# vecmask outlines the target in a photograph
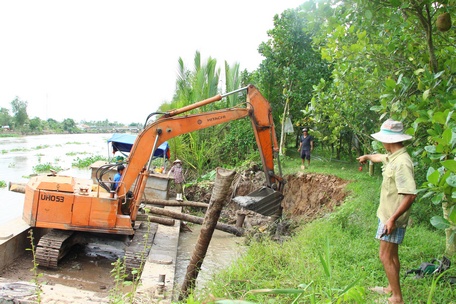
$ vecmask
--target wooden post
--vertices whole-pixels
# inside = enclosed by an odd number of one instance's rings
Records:
[[[217,168],[217,173],[210,203],[203,222],[201,231],[195,246],[193,254],[189,264],[179,297],[179,301],[188,297],[188,291],[193,290],[196,284],[196,280],[200,270],[208,248],[211,239],[222,209],[228,195],[230,187],[236,173],[235,171]]]
[[[373,176],[374,172],[374,163],[371,161],[369,161],[369,175],[372,176]]]

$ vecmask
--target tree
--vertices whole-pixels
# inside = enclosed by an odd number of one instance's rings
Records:
[[[74,133],[78,131],[76,124],[73,119],[67,118],[68,119],[64,119],[62,123],[63,126],[63,130],[69,133]]]
[[[331,82],[321,82],[317,88],[313,103],[320,117],[325,119],[331,130],[333,143],[343,129],[352,130],[364,145],[365,149],[369,149],[369,135],[377,130],[382,120],[388,117],[403,121],[405,125],[412,126],[406,131],[415,137],[412,146],[418,161],[416,169],[418,185],[424,184],[423,191],[428,191],[424,198],[432,198],[433,203],[442,204],[443,216],[434,217],[433,224],[446,230],[447,254],[452,256],[456,251],[456,195],[453,194],[456,187],[456,169],[452,161],[456,157],[453,147],[456,140],[456,127],[454,109],[456,98],[454,87],[454,76],[456,72],[455,45],[455,37],[447,32],[441,32],[434,27],[437,16],[448,12],[454,16],[456,7],[449,5],[449,1],[413,0],[406,1],[390,0],[349,0],[343,1],[326,1],[320,4],[317,14],[308,13],[315,18],[311,23],[322,25],[313,42],[321,45],[322,57],[331,62],[334,68]]]
[[[63,129],[63,125],[54,119],[50,118],[47,121],[48,127],[52,130],[56,132],[61,132]]]
[[[40,118],[36,117],[30,119],[29,123],[29,127],[32,132],[42,132],[43,128],[43,124]]]
[[[27,121],[28,123],[27,105],[28,105],[27,101],[22,101],[17,97],[11,102],[12,110],[13,114],[14,114],[13,118],[14,124],[16,128],[23,128],[26,123]]]
[[[312,45],[311,32],[305,30],[307,23],[307,17],[299,8],[284,11],[281,15],[274,16],[274,28],[268,31],[269,40],[261,44],[258,52],[265,57],[258,70],[260,81],[260,89],[271,103],[275,120],[282,119],[281,151],[284,151],[285,140],[283,127],[286,118],[291,116],[297,119],[301,116],[300,110],[304,109],[309,105],[312,95],[312,86],[322,79],[328,79],[330,74],[329,64],[322,60],[320,53]]]
[[[0,125],[3,126],[10,126],[11,128],[12,118],[9,113],[9,110],[5,108],[0,108]]]

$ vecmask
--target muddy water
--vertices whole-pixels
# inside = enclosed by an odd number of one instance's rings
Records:
[[[238,237],[221,231],[215,230],[213,235],[205,258],[200,272],[197,279],[196,286],[197,291],[203,287],[206,282],[210,281],[213,276],[220,270],[227,267],[243,254],[245,252],[246,248],[243,237]],[[184,280],[188,265],[192,256],[194,248],[200,234],[201,226],[199,225],[190,226],[191,232],[182,232],[180,235],[178,250],[175,285],[179,289]]]
[[[48,163],[64,169],[58,173],[72,176],[90,179],[91,173],[89,169],[78,169],[72,168],[72,163],[78,158],[83,158],[95,155],[109,156],[107,140],[113,134],[71,134],[67,135],[52,135],[30,136],[15,138],[0,138],[0,181],[26,183],[33,172],[33,166]],[[48,282],[70,286],[77,286],[82,289],[98,292],[106,292],[112,285],[111,271],[112,267],[111,263],[122,253],[122,244],[115,240],[105,244],[95,240],[84,248],[77,248],[73,251],[62,261],[58,271],[46,271],[44,275]],[[203,286],[211,277],[215,271],[226,266],[243,252],[243,239],[220,231],[215,231],[199,276],[197,282],[197,287]],[[180,288],[195,244],[199,234],[200,226],[193,225],[190,232],[182,233],[179,240],[179,244],[176,275],[176,288]],[[0,212],[0,225],[21,216],[23,207],[23,194],[8,191],[6,188],[0,188],[0,207],[10,212]],[[30,270],[32,266],[29,251],[17,263],[5,271],[1,276],[6,278],[30,280],[24,277],[32,275]]]

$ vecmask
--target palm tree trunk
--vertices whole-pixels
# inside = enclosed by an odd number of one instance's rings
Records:
[[[181,290],[179,300],[182,300],[188,297],[188,291],[194,289],[197,277],[201,268],[204,259],[211,239],[222,209],[228,195],[230,187],[236,173],[235,171],[218,168],[212,195],[208,209],[205,216],[201,231],[199,236],[191,259],[187,271]]]

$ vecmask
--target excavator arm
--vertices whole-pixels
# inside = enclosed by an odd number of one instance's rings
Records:
[[[141,180],[141,176],[147,176],[150,162],[154,150],[164,142],[179,135],[203,129],[249,116],[251,121],[256,140],[260,153],[266,180],[267,187],[282,193],[283,179],[274,173],[274,158],[278,158],[278,147],[270,104],[252,84],[242,89],[222,95],[219,95],[173,111],[167,112],[158,119],[147,126],[138,136],[131,150],[126,169],[122,177],[121,184],[117,191],[118,196],[121,200],[136,180],[133,203],[132,215],[136,213],[144,186],[145,180]],[[247,99],[244,107],[236,107],[196,114],[176,116],[186,112],[220,100],[224,97],[243,90],[247,90]]]

